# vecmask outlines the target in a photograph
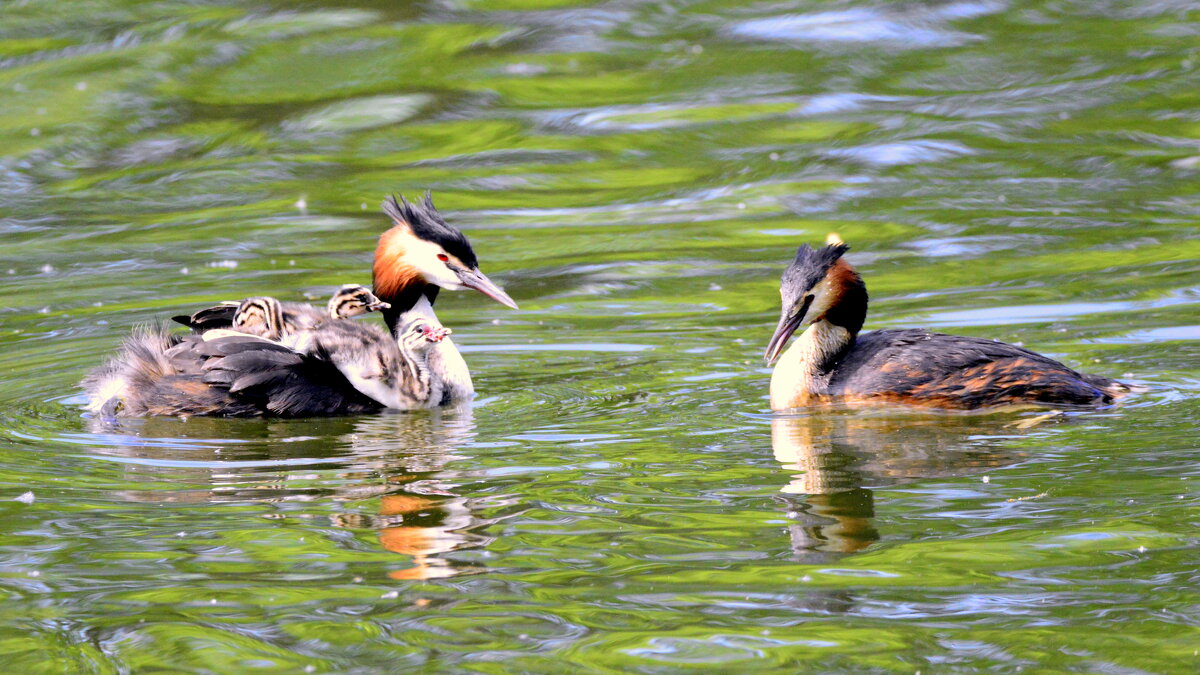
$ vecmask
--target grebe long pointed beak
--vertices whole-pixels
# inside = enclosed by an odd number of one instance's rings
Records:
[[[455,271],[459,279],[464,286],[478,291],[497,302],[513,309],[520,309],[514,300],[498,286],[477,269],[460,269]]]
[[[806,297],[803,304],[798,311],[784,314],[781,319],[766,349],[764,357],[768,365],[772,364],[783,350],[788,340],[803,323],[812,302],[812,295]]]

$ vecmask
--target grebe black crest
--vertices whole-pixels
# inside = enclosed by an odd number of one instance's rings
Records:
[[[820,402],[895,403],[944,408],[971,409],[1005,406],[1098,406],[1108,404],[1133,390],[1129,385],[1100,376],[1079,373],[1054,360],[1015,345],[987,339],[933,333],[916,329],[881,330],[860,334],[867,313],[868,293],[860,276],[843,257],[849,247],[839,240],[817,249],[803,244],[781,278],[781,319],[766,349],[768,364],[779,358],[771,379],[771,409],[785,410]],[[789,338],[802,326],[809,326],[784,353]]]
[[[445,222],[427,193],[419,205],[391,197],[383,204],[394,225],[380,236],[372,270],[376,288],[348,285],[339,290],[324,311],[303,303],[282,303],[264,296],[215,306],[174,320],[193,329],[192,335],[173,335],[163,326],[138,328],[114,358],[88,375],[82,383],[89,396],[89,409],[107,415],[150,415],[299,416],[369,412],[386,407],[412,408],[456,404],[470,399],[475,393],[468,368],[432,309],[439,290],[474,289],[513,309],[517,304],[479,270],[478,260],[465,235]],[[387,332],[342,319],[375,310],[382,310]]]

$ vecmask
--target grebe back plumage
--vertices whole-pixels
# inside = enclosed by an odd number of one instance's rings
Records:
[[[1054,360],[1018,346],[987,339],[934,333],[917,329],[885,329],[859,335],[867,313],[868,293],[860,276],[843,256],[849,247],[839,242],[815,249],[803,244],[783,274],[781,284],[782,314],[765,353],[768,363],[779,359],[771,379],[771,409],[784,410],[824,401],[895,403],[944,408],[967,409],[1020,405],[1098,406],[1108,404],[1133,390],[1129,385],[1104,377],[1079,373]],[[805,324],[810,327],[783,353],[789,337]]]

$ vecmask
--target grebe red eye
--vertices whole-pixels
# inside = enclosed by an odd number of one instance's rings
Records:
[[[447,262],[450,260],[449,259],[448,255],[439,253],[437,256],[438,259],[443,262]]]

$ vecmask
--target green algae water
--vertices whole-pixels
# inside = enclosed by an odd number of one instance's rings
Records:
[[[1188,2],[814,2],[449,0],[423,3],[85,0],[71,3],[7,2],[0,9],[0,652],[8,673],[457,672],[1193,673],[1200,669],[1200,449],[1200,9]],[[367,283],[374,240],[388,224],[377,205],[390,192],[416,196],[425,190],[472,239],[484,270],[522,305],[514,312],[475,294],[442,292],[437,309],[463,350],[481,395],[470,410],[297,420],[149,419],[105,423],[83,414],[77,382],[136,325],[249,294],[322,302],[340,283]],[[1053,416],[830,409],[772,418],[761,354],[777,318],[778,276],[799,243],[819,243],[832,230],[848,241],[873,299],[866,327],[920,327],[1018,342],[1078,369],[1140,383],[1150,390],[1110,409]]]

